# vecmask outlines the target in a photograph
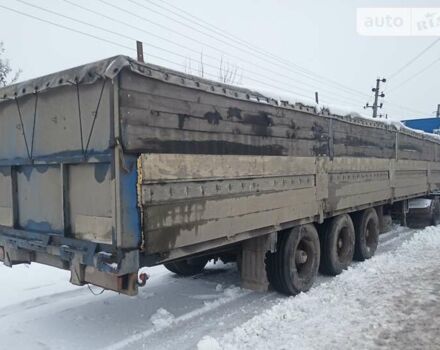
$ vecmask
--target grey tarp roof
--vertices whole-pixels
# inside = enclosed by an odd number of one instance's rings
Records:
[[[151,73],[147,74],[149,70],[159,71],[163,73],[187,79],[195,79],[200,82],[204,82],[213,85],[225,87],[246,93],[252,94],[254,96],[265,97],[257,92],[242,88],[212,81],[155,65],[145,63],[141,63],[127,56],[119,55],[69,69],[47,75],[8,86],[0,88],[0,101],[13,99],[17,97],[21,97],[25,95],[32,94],[37,91],[40,92],[65,85],[80,84],[91,84],[104,77],[112,79],[119,74],[122,69],[126,67],[139,74],[154,77]]]
[[[115,76],[125,66],[129,65],[129,62],[127,58],[123,56],[116,56],[88,64],[65,70],[44,76],[11,85],[0,89],[0,99],[6,100],[34,93],[36,91],[41,92],[50,89],[65,85],[69,85],[77,83],[82,84],[92,84],[97,80],[105,76],[111,78]]]
[[[221,83],[151,64],[139,62],[127,56],[118,55],[91,63],[11,85],[0,89],[0,103],[37,92],[41,92],[62,86],[77,84],[92,84],[103,78],[114,79],[125,67],[136,73],[155,79],[165,80],[172,84],[183,85],[187,87],[207,91],[229,97],[248,100],[253,102],[264,103],[279,106],[279,101],[253,90]],[[355,123],[374,127],[398,130],[420,137],[434,139],[439,143],[438,136],[426,134],[422,136],[421,133],[396,123],[388,123],[378,120],[373,120],[350,114],[346,115],[334,114],[329,109],[318,110],[313,106],[299,102],[282,101],[281,107],[305,111],[311,113],[318,113]]]

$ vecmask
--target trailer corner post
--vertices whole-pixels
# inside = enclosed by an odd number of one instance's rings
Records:
[[[244,241],[242,246],[241,267],[241,284],[242,288],[250,289],[255,291],[264,292],[268,290],[269,286],[269,282],[267,276],[265,264],[266,254],[268,252],[274,252],[276,248],[277,237],[277,233],[275,232],[270,234],[254,238]]]

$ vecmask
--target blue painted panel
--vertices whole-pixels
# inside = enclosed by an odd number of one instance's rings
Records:
[[[120,205],[121,209],[122,231],[122,242],[118,242],[118,247],[131,248],[138,248],[141,242],[141,234],[140,211],[138,206],[137,181],[138,176],[137,169],[137,156],[124,155],[123,161],[124,163],[124,169],[121,169],[120,177],[121,189],[121,201]]]
[[[410,128],[420,130],[431,133],[440,133],[438,132],[434,132],[434,130],[436,130],[440,129],[440,118],[424,118],[422,119],[418,119],[406,120],[402,121],[402,123]]]

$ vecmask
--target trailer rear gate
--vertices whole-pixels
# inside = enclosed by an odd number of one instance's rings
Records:
[[[92,283],[129,294],[136,293],[136,275],[138,268],[197,253],[306,222],[321,222],[325,217],[426,194],[440,187],[439,142],[436,138],[397,128],[383,123],[350,116],[338,116],[300,104],[276,101],[253,91],[216,83],[151,65],[141,64],[123,56],[119,56],[5,88],[0,91],[0,257],[7,264],[36,261],[71,270],[73,283]]]

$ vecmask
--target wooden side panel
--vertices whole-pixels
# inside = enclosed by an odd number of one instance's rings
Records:
[[[272,193],[207,200],[200,200],[192,202],[176,203],[166,206],[151,206],[144,212],[148,233],[148,239],[146,243],[148,251],[165,251],[177,247],[187,246],[221,237],[229,237],[244,232],[266,227],[275,226],[290,221],[316,215],[317,211],[317,203],[314,199],[314,187],[292,191],[284,191]],[[168,213],[166,220],[158,221],[158,218],[163,218],[163,212]],[[300,200],[303,205],[296,205]]]
[[[425,160],[432,161],[440,157],[440,148],[432,142],[425,140],[419,135],[400,133],[396,138],[396,130],[383,124],[371,122],[356,123],[345,118],[326,117],[312,113],[309,109],[302,111],[278,107],[273,105],[235,99],[231,96],[223,96],[159,80],[147,78],[125,70],[120,76],[120,115],[122,127],[122,140],[126,151],[144,153],[224,154],[245,155],[272,155],[311,157],[368,157],[392,159]]]
[[[229,97],[216,95],[138,76],[132,73],[127,72],[121,75],[120,106],[124,146],[127,151],[157,153],[211,154],[264,155],[322,156],[328,154],[328,119],[309,113],[279,108],[269,105],[238,100]]]
[[[143,226],[147,253],[164,252],[219,238],[233,237],[239,234],[266,227],[276,227],[298,220],[316,221],[320,215],[331,216],[333,212],[353,211],[357,208],[428,193],[429,183],[440,176],[440,165],[431,162],[403,160],[398,161],[376,158],[339,157],[334,159],[310,157],[189,155],[183,154],[145,154],[141,156],[142,193],[141,198],[144,216]],[[431,179],[427,176],[436,170]]]
[[[390,159],[366,158],[339,157],[328,163],[328,196],[326,199],[326,210],[330,212],[353,208],[354,207],[388,199],[392,197],[389,174],[390,166]]]
[[[141,197],[146,253],[159,253],[211,240],[233,237],[239,234],[266,227],[275,229],[281,225],[288,225],[297,220],[317,221],[338,212],[350,212],[362,207],[420,195],[440,186],[440,168],[431,167],[432,162],[440,158],[438,145],[416,134],[398,132],[393,127],[371,121],[358,121],[346,117],[324,116],[309,109],[297,110],[233,97],[230,93],[223,95],[185,86],[185,78],[180,82],[146,78],[126,71],[120,75],[119,105],[123,146],[127,153],[141,153]]]
[[[311,157],[279,157],[275,156],[271,157],[259,156],[232,156],[200,155],[196,157],[192,155],[180,154],[144,154],[141,156],[142,168],[142,177],[144,181],[153,182],[160,182],[166,180],[183,180],[239,178],[244,177],[261,177],[275,175],[280,176],[313,174],[315,170],[315,159]]]
[[[334,140],[334,157],[364,157],[387,158],[393,158],[395,154],[395,132],[392,132],[385,129],[365,127],[365,126],[348,123],[338,120],[334,120],[333,124]]]
[[[428,185],[429,163],[424,161],[418,161],[400,160],[396,162],[393,182],[392,185],[395,190],[394,196],[397,198],[414,194],[420,193],[422,194],[427,192],[429,188]]]
[[[286,222],[318,215],[320,202],[316,200],[316,159],[312,157],[303,158],[295,157],[191,155],[179,154],[148,154],[141,157],[142,167],[142,200],[144,216],[144,229],[147,252],[152,253],[166,251],[173,248],[182,247],[222,237],[229,237],[245,232],[265,227],[276,226]]]
[[[399,134],[398,149],[398,159],[417,160],[425,160],[434,161],[435,157],[433,143],[424,140],[410,135],[403,134]]]

